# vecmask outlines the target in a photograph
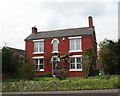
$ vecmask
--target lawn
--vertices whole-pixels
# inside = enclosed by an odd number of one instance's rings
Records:
[[[116,75],[112,76],[114,75],[110,76],[98,76],[86,78],[68,78],[65,80],[59,80],[58,78],[52,77],[37,77],[32,80],[16,80],[12,79],[5,81],[2,82],[2,91],[5,92],[21,92],[38,91],[60,91],[77,90],[84,90],[88,89],[86,90],[101,89],[115,89],[120,87],[119,82],[119,80],[120,76],[114,76]]]

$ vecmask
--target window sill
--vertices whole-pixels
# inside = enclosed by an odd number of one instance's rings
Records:
[[[51,53],[58,53],[58,51],[54,51]]]
[[[82,50],[70,50],[72,51],[68,51],[71,52],[82,52]]]
[[[44,71],[44,69],[39,69],[41,70],[34,70],[37,72]]]
[[[33,54],[44,54],[44,52],[33,52]]]
[[[71,69],[68,71],[82,71],[82,69]]]

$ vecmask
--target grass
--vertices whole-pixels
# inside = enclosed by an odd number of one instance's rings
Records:
[[[101,89],[112,89],[119,88],[120,86],[118,83],[120,76],[98,76],[94,77],[90,77],[86,79],[84,78],[68,78],[65,80],[60,80],[54,77],[37,77],[32,80],[12,80],[4,81],[2,84],[2,91],[5,92],[19,92],[36,91],[60,91],[77,90],[84,90],[88,89],[86,90]]]

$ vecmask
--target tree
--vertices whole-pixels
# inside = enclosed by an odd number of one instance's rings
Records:
[[[104,68],[105,74],[110,74],[108,75],[120,73],[118,71],[118,69],[120,63],[118,63],[118,60],[120,59],[118,59],[120,55],[119,56],[120,50],[119,45],[120,47],[119,43],[120,41],[116,42],[112,41],[113,40],[104,39],[101,43],[100,41],[99,47],[100,45],[99,56],[99,63],[98,61],[100,70],[102,69],[103,70]]]
[[[20,56],[22,57],[17,56],[17,57],[13,55],[12,51],[7,47],[3,47],[2,50],[2,72],[5,73],[9,74],[11,77],[11,78],[15,78],[28,79],[32,79],[33,75],[33,67],[34,69],[33,64],[30,63],[29,60],[26,55]]]
[[[62,64],[61,69],[58,65],[58,73],[57,77],[61,80],[66,79],[67,75],[66,70],[67,66],[66,66],[69,62],[69,56],[72,56],[72,54],[70,53],[63,54],[59,53],[54,53],[53,55],[57,56],[61,61]]]
[[[120,74],[120,38],[117,43],[116,41],[116,47],[115,45],[116,51],[115,49],[116,59],[116,64],[115,62],[116,67],[115,70],[116,70],[115,74]]]
[[[93,71],[93,67],[92,69],[93,65],[97,64],[96,63],[96,58],[95,53],[92,48],[89,48],[84,51],[83,52],[83,60],[82,64],[83,66],[84,76],[87,77],[91,75],[92,75]]]
[[[34,74],[34,70],[33,72],[34,68],[34,65],[30,63],[30,62],[29,58],[25,55],[21,57],[20,57],[19,61],[19,65],[18,74],[17,73],[18,78],[24,79],[28,79],[28,80],[33,78]]]
[[[4,47],[2,49],[2,72],[4,73],[8,73],[13,76],[16,72],[17,70],[17,64],[15,63],[17,63],[14,57],[13,58],[13,54],[10,49],[9,51],[9,48],[5,47]]]

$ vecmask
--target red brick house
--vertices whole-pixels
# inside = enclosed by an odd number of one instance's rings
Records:
[[[64,54],[66,53],[70,53],[74,54],[70,57],[70,64],[67,64],[67,72],[68,76],[75,77],[79,77],[85,75],[83,74],[82,63],[82,52],[88,48],[90,48],[92,47],[96,53],[97,55],[97,45],[95,33],[95,29],[93,25],[92,17],[90,16],[88,17],[89,27],[78,28],[74,28],[57,30],[48,31],[38,32],[36,27],[32,27],[32,32],[25,40],[25,48],[27,55],[30,59],[32,63],[36,65],[36,75],[43,75],[46,73],[50,73],[55,76],[55,72],[56,68],[55,69],[56,64],[61,64],[59,58],[50,54],[55,53],[60,53]]]

